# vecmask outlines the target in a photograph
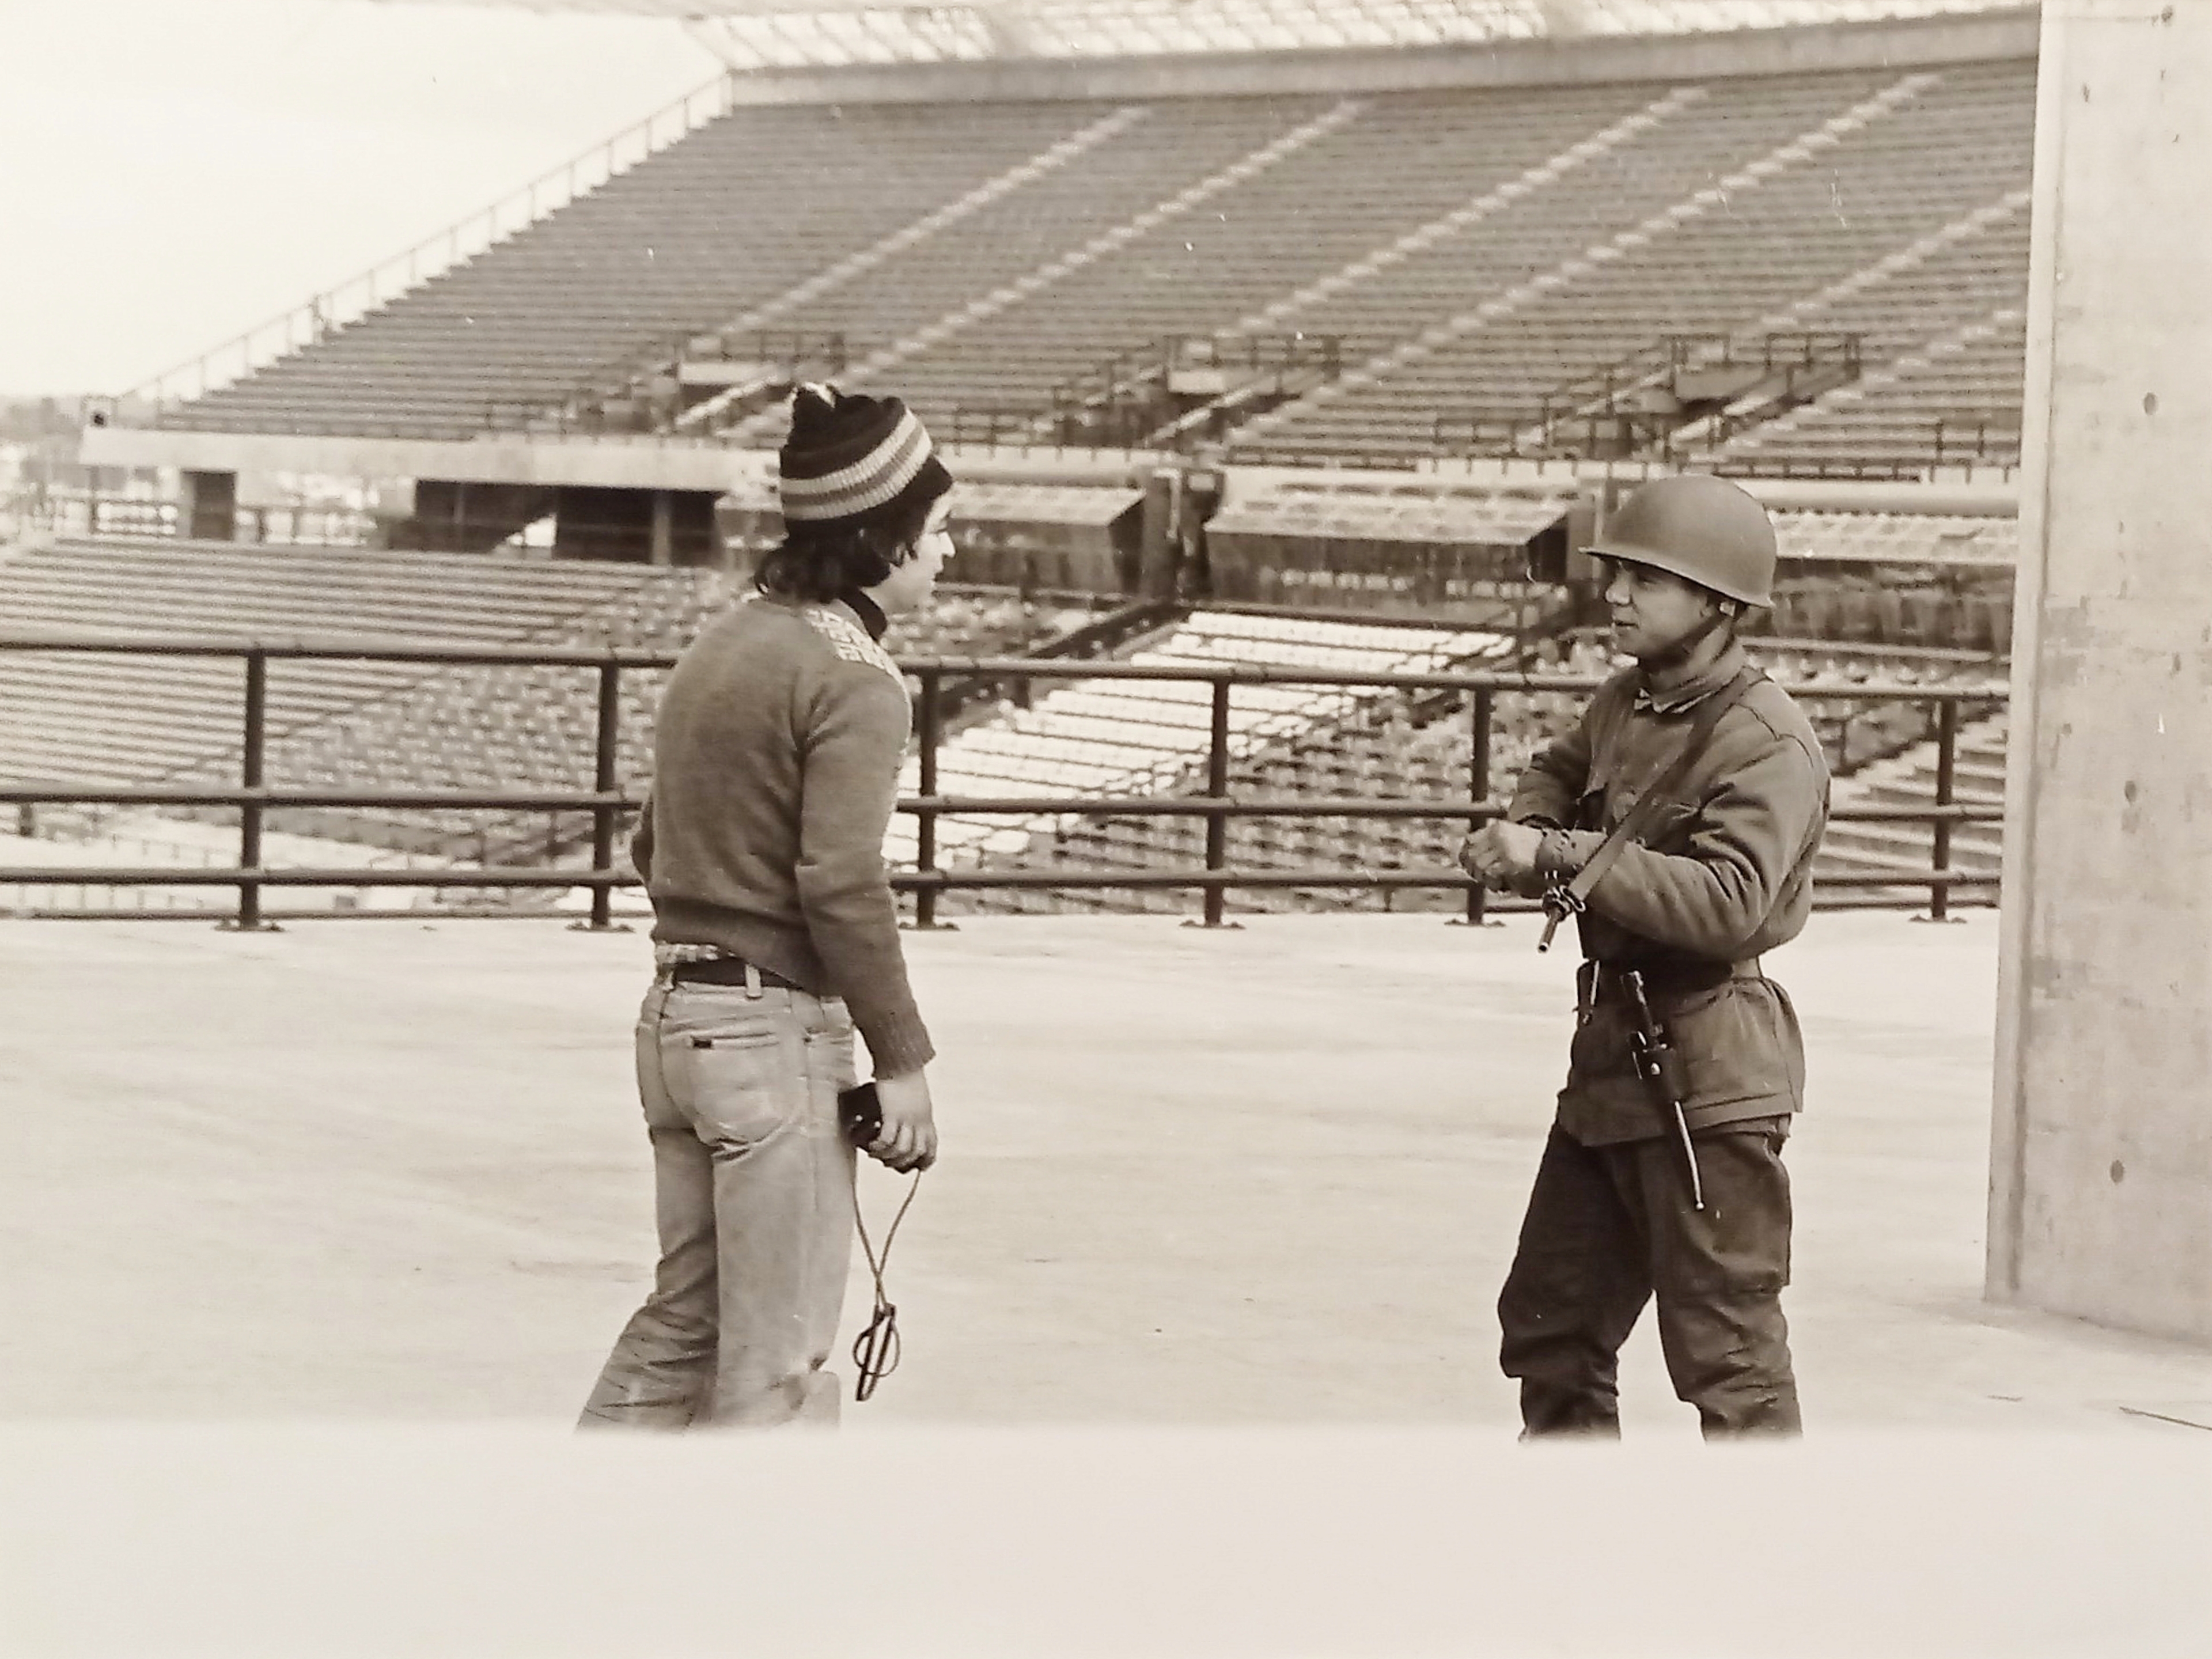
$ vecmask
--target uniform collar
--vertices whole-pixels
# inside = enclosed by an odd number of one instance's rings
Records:
[[[1646,685],[1639,669],[1635,708],[1670,715],[1686,710],[1731,682],[1747,667],[1747,658],[1741,642],[1733,641],[1712,664],[1696,677],[1656,692]]]

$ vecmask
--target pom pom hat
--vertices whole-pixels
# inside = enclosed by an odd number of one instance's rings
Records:
[[[899,398],[842,393],[831,385],[802,384],[793,393],[790,433],[778,456],[781,514],[788,528],[891,523],[926,506],[951,488],[952,477],[936,457],[927,430]]]

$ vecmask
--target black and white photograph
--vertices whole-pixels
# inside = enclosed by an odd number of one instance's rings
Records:
[[[2202,1659],[2212,1638],[2212,0],[0,0],[0,1651],[35,1659],[795,1656]]]

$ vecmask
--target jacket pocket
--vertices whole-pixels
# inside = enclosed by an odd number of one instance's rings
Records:
[[[1686,1068],[1689,1109],[1758,1100],[1774,1100],[1778,1111],[1796,1111],[1802,1103],[1804,1075],[1802,1036],[1793,1006],[1780,986],[1765,979],[1738,979],[1657,1012]]]

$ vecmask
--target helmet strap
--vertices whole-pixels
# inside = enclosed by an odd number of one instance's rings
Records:
[[[1717,629],[1727,625],[1732,631],[1737,618],[1725,608],[1727,601],[1717,603],[1715,609],[1702,620],[1674,641],[1642,659],[1642,667],[1646,670],[1669,671],[1686,662],[1705,638]]]

